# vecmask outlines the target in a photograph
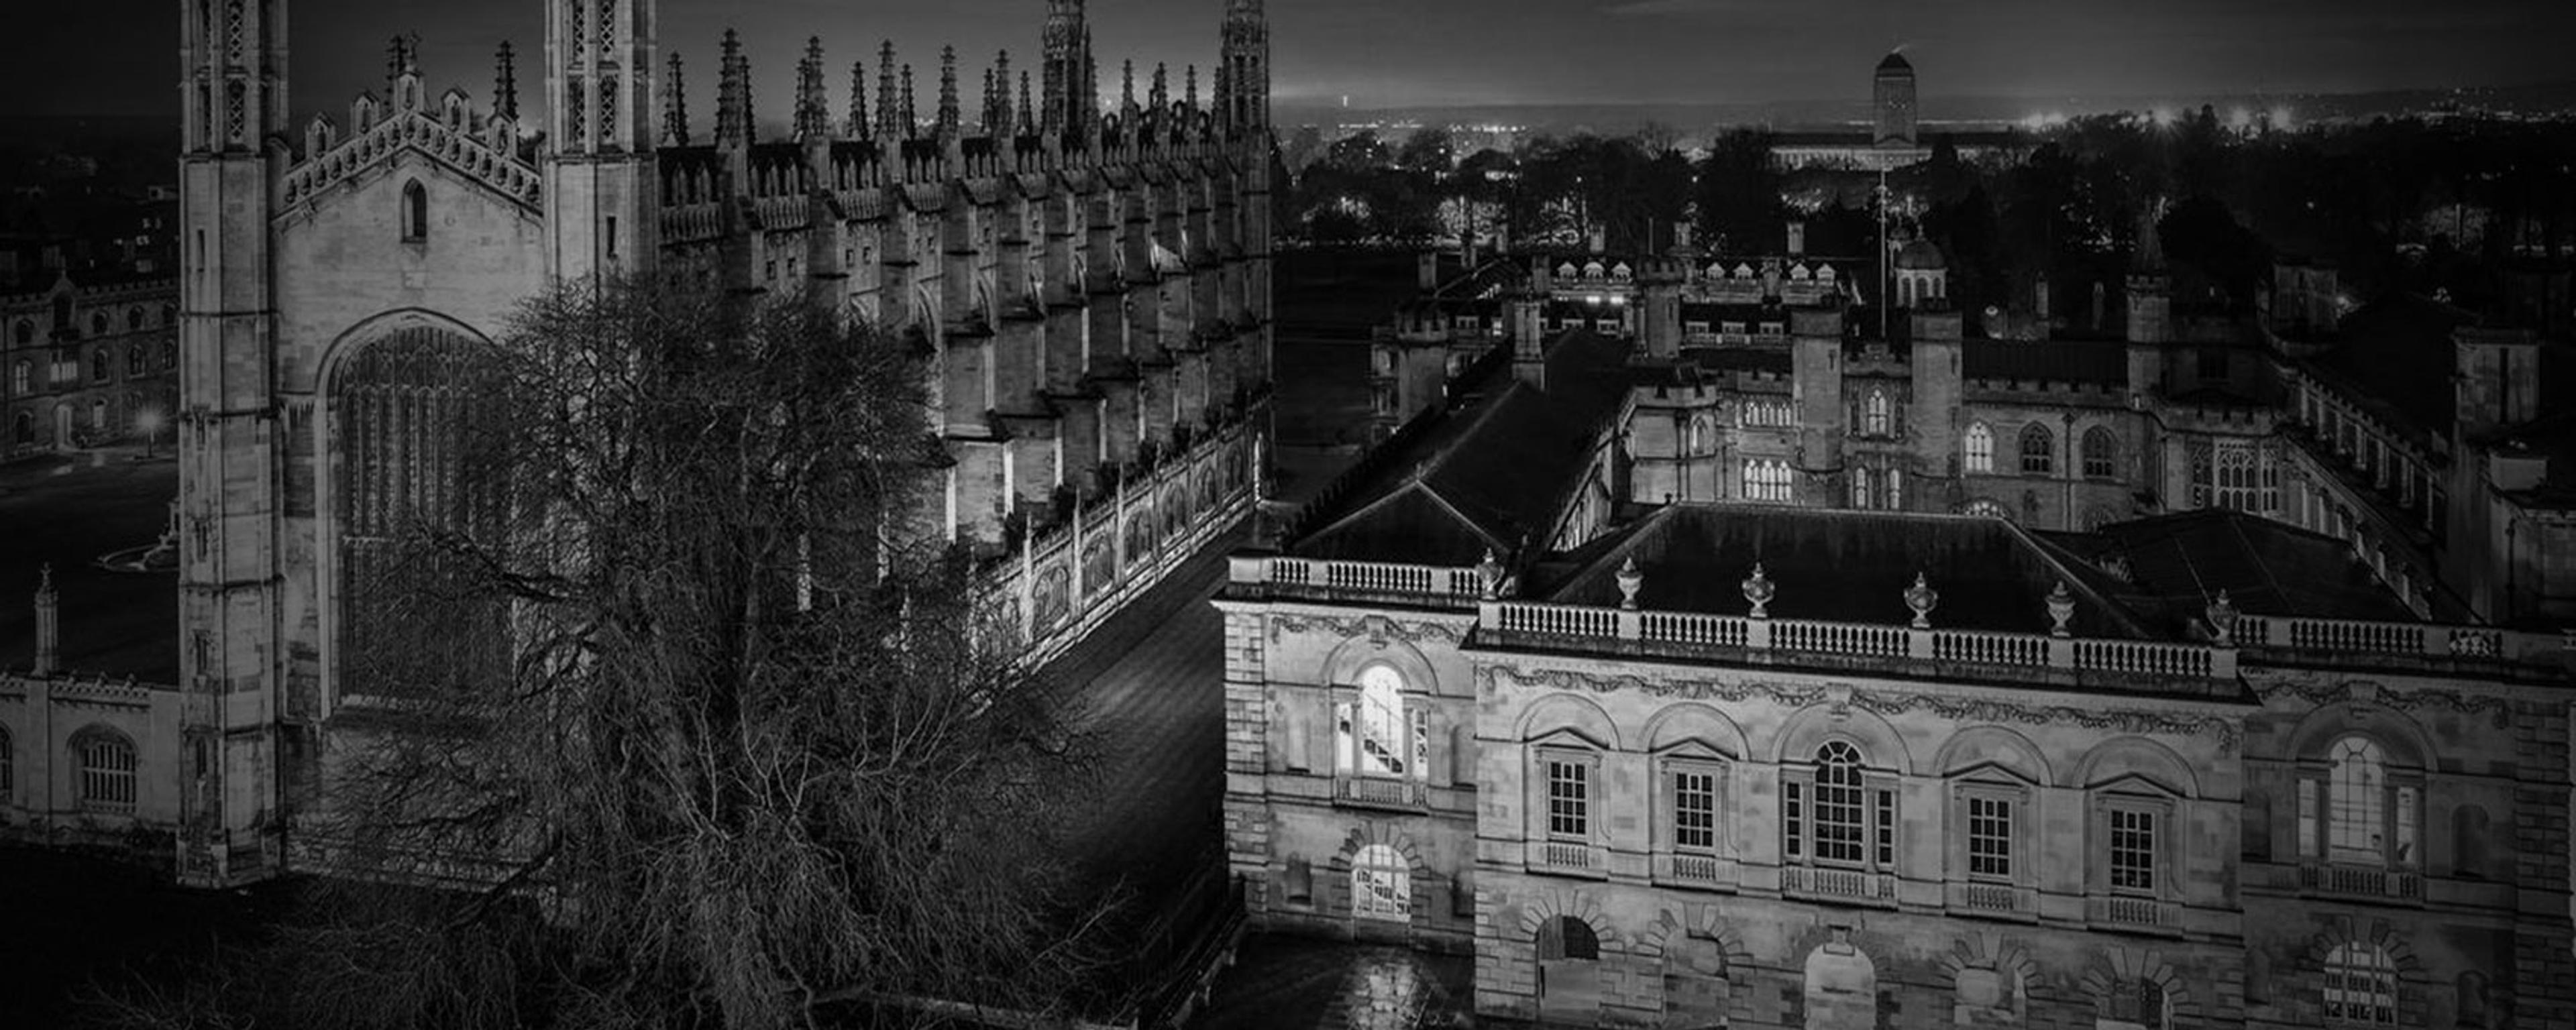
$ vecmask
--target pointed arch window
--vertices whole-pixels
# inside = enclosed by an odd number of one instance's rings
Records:
[[[1866,399],[1864,409],[1864,434],[1881,438],[1891,433],[1891,405],[1886,393],[1880,389],[1873,389]]]
[[[405,184],[402,191],[401,228],[403,242],[415,243],[426,242],[429,220],[428,203],[425,187],[416,179]]]
[[[2054,436],[2043,424],[2034,422],[2025,426],[2019,438],[2020,467],[2023,474],[2044,475],[2053,472]]]
[[[1965,466],[1967,471],[1978,473],[1992,472],[1994,435],[1982,421],[1970,424],[1965,434]]]
[[[2096,426],[2087,430],[2083,436],[2081,445],[2083,474],[2089,478],[2108,478],[2116,475],[2116,442],[2109,430],[2103,427]]]
[[[111,730],[90,728],[76,736],[72,744],[77,771],[78,803],[85,809],[117,813],[131,812],[136,804],[136,752],[129,739]]]

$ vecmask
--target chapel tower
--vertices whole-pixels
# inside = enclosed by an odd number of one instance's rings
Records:
[[[275,533],[282,441],[291,427],[282,425],[275,370],[277,320],[269,230],[274,166],[289,159],[281,134],[287,123],[287,0],[183,0],[183,147],[180,161],[182,234],[180,455],[180,657],[184,749],[178,877],[192,886],[227,885],[267,875],[280,865],[275,715],[283,660],[280,638],[281,576]]]
[[[1912,147],[1917,144],[1917,89],[1914,69],[1901,53],[1891,52],[1878,65],[1874,76],[1873,105],[1875,114],[1874,145]]]
[[[545,159],[549,269],[558,280],[642,268],[651,262],[658,246],[653,188],[655,97],[655,5],[653,0],[553,0],[547,22],[548,153]]]

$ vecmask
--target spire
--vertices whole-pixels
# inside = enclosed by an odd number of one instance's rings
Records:
[[[871,134],[866,99],[867,97],[864,61],[854,61],[851,71],[851,88],[845,130],[845,135],[855,139],[868,139]]]
[[[918,131],[920,124],[917,114],[914,92],[914,79],[911,67],[907,62],[901,67],[900,82],[900,126],[898,138],[909,139]]]
[[[1122,62],[1122,86],[1121,117],[1122,123],[1132,123],[1135,117],[1138,109],[1135,90],[1134,62],[1131,58]]]
[[[1195,112],[1199,106],[1199,92],[1195,64],[1185,65],[1185,80],[1184,104],[1190,111]]]
[[[499,44],[496,56],[495,114],[502,118],[515,120],[519,117],[518,94],[515,69],[515,57],[513,45],[505,40]]]
[[[987,126],[987,136],[1006,137],[1016,134],[1017,119],[1011,96],[1012,80],[1008,50],[998,52],[993,72],[992,99],[993,112]]]
[[[795,112],[795,130],[799,140],[830,136],[831,132],[826,89],[824,83],[824,52],[819,36],[809,37],[808,47],[798,66],[798,81]]]
[[[910,134],[900,126],[896,77],[895,46],[888,40],[882,43],[880,55],[878,93],[876,103],[876,136],[881,146],[892,147]]]
[[[748,60],[743,54],[738,34],[728,28],[721,46],[721,76],[719,89],[716,143],[719,147],[731,149],[747,148],[755,139]]]
[[[994,128],[1000,123],[1001,100],[997,97],[994,68],[988,67],[982,73],[981,105],[978,123],[988,137],[1002,134]]]
[[[1164,63],[1158,62],[1154,69],[1149,97],[1151,113],[1151,122],[1159,129],[1165,125],[1169,116],[1170,102],[1167,67]]]
[[[682,56],[676,50],[668,56],[663,134],[665,144],[677,146],[688,146],[690,139]]]
[[[1036,130],[1032,120],[1038,115],[1031,102],[1030,74],[1024,70],[1020,73],[1017,104],[1018,130],[1021,135],[1030,135]]]
[[[953,136],[959,131],[961,116],[960,98],[957,84],[955,51],[953,46],[943,47],[941,57],[940,90],[936,115],[937,121],[937,132],[943,136]]]

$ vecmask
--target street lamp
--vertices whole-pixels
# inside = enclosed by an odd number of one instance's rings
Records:
[[[136,420],[138,428],[142,429],[146,435],[147,443],[145,455],[147,459],[153,456],[154,450],[157,445],[157,434],[162,425],[163,417],[158,409],[147,408],[138,413]]]

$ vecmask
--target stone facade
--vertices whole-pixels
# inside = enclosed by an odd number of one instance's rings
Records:
[[[1219,604],[1229,615],[1227,841],[1259,925],[1452,949],[1471,933],[1479,1013],[1507,1022],[1676,1027],[2537,1026],[2574,1018],[2563,973],[2570,939],[2568,652],[2560,637],[2480,628],[2242,616],[2214,608],[2198,639],[2156,642],[1797,620],[1572,603],[1498,598],[1517,571],[1376,564],[1244,553]],[[1396,673],[1405,710],[1428,712],[1427,770],[1394,774],[1346,760],[1339,722],[1370,693],[1376,667]],[[1357,899],[1379,877],[1351,859],[1378,845],[1403,860],[1413,904],[1399,913]],[[1822,756],[1837,746],[1858,756],[1855,812],[1827,815],[1839,784]],[[1472,918],[1442,902],[1459,884],[1472,888]],[[1783,577],[1769,591],[1834,589]]]
[[[216,886],[273,876],[288,866],[286,784],[315,772],[339,713],[374,696],[351,660],[372,642],[350,586],[375,574],[370,540],[408,497],[466,486],[438,461],[441,429],[475,417],[474,352],[502,344],[517,306],[554,281],[625,272],[690,276],[716,289],[812,297],[936,355],[925,424],[951,458],[924,511],[893,516],[941,533],[984,559],[986,590],[1014,618],[1030,661],[1059,651],[1251,511],[1268,456],[1271,316],[1267,22],[1258,0],[1226,4],[1211,100],[1201,100],[1197,70],[1155,70],[1142,98],[1131,67],[1121,102],[1104,112],[1082,0],[1047,4],[1039,102],[1000,56],[972,113],[951,51],[940,56],[935,108],[924,118],[890,43],[877,53],[874,105],[857,66],[844,117],[834,114],[819,42],[800,65],[791,140],[759,141],[739,42],[723,43],[713,141],[694,142],[677,56],[664,63],[653,0],[549,0],[541,85],[549,102],[544,124],[520,119],[516,58],[504,44],[495,93],[479,107],[462,88],[432,93],[412,41],[397,41],[385,88],[298,124],[287,112],[287,0],[227,0],[187,7],[179,275],[176,284],[12,299],[0,312],[9,357],[75,345],[92,310],[138,344],[176,334],[133,378],[112,360],[107,383],[130,389],[176,357],[180,606],[177,683],[113,688],[43,670],[0,687],[0,727],[11,732],[12,818],[30,826],[131,827],[165,849],[175,828],[181,881]],[[93,804],[73,734],[123,742],[132,794]]]
[[[164,278],[86,285],[65,277],[43,292],[0,298],[0,433],[0,457],[76,449],[167,432],[177,399],[177,281]]]

